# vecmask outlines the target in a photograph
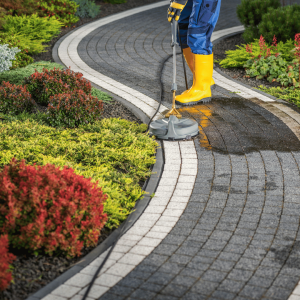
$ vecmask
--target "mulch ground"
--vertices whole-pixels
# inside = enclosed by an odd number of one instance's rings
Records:
[[[9,288],[0,293],[0,300],[23,300],[30,296],[49,283],[73,266],[83,257],[95,248],[86,248],[82,250],[82,256],[77,258],[69,259],[58,256],[49,257],[40,255],[36,257],[22,250],[10,249],[11,253],[15,254],[17,258],[12,265],[13,269],[14,284],[11,284]],[[101,5],[101,11],[98,17],[92,19],[90,18],[82,19],[68,28],[63,28],[59,36],[55,37],[48,45],[45,52],[33,57],[35,61],[54,61],[52,57],[52,49],[56,42],[63,36],[75,28],[100,18],[136,7],[160,1],[161,0],[127,0],[127,3],[119,4],[111,4],[100,1],[96,1],[97,5]],[[142,123],[139,119],[134,116],[127,108],[117,101],[112,101],[110,104],[104,103],[104,107],[103,118],[120,118],[135,122]],[[102,243],[111,233],[112,231],[104,228],[98,241],[98,245]]]
[[[276,82],[270,83],[266,79],[256,80],[256,77],[250,78],[245,77],[246,73],[244,68],[231,68],[227,69],[223,68],[217,63],[214,64],[223,72],[232,78],[250,86],[256,88],[262,85],[269,87],[273,87],[280,86],[280,84]],[[235,50],[239,46],[246,43],[244,39],[242,38],[242,34],[238,34],[231,37],[225,39],[213,46],[214,58],[216,60],[225,59],[226,57],[225,51],[230,50]]]

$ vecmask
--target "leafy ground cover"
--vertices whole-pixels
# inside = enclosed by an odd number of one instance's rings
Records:
[[[260,90],[278,98],[281,99],[288,101],[295,104],[296,106],[300,108],[300,90],[299,88],[289,87],[285,88],[279,87],[266,87],[262,85],[259,87],[259,91]]]

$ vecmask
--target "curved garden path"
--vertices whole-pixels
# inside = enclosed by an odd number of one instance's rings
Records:
[[[212,299],[300,299],[300,289],[297,285],[300,278],[300,236],[299,225],[300,203],[300,114],[294,107],[231,80],[214,71],[217,86],[211,103],[180,109],[185,116],[191,117],[199,122],[200,135],[194,141],[172,142],[163,142],[165,162],[163,174],[154,198],[134,226],[121,238],[92,289],[88,299],[157,299],[166,300],[185,299],[189,300]],[[170,42],[170,26],[166,21],[167,0],[149,6],[136,9],[105,18],[79,28],[64,39],[58,49],[58,56],[65,65],[83,73],[92,82],[126,101],[150,117],[156,108],[159,91],[159,69],[161,61],[171,53]],[[47,295],[43,300],[80,300],[94,273],[104,257],[104,253],[87,267]],[[235,10],[239,0],[223,0],[220,18],[213,36],[214,40],[242,29],[236,17]],[[172,66],[171,61],[166,63],[163,75],[165,90],[161,114],[170,106],[170,87]],[[182,63],[178,55],[179,92],[184,89]]]

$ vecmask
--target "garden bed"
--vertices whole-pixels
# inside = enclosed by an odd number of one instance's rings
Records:
[[[219,68],[224,73],[232,78],[250,86],[254,88],[258,88],[261,84],[267,87],[277,87],[281,85],[277,82],[273,82],[271,83],[267,81],[267,79],[246,78],[246,72],[244,68],[224,68],[219,65],[219,63],[215,62],[215,67]],[[214,60],[221,60],[226,58],[225,52],[229,50],[236,50],[237,46],[241,46],[241,45],[246,43],[242,36],[242,33],[226,38],[217,43],[213,48],[214,56]]]
[[[0,293],[0,300],[23,300],[35,293],[40,289],[45,286],[73,266],[86,255],[96,247],[82,248],[82,256],[74,258],[66,258],[65,256],[57,255],[52,256],[44,255],[35,256],[31,253],[23,249],[19,250],[10,247],[9,252],[13,253],[18,258],[12,263],[14,282],[6,290]],[[32,56],[35,62],[44,61],[53,62],[52,53],[52,48],[59,39],[70,31],[77,27],[100,18],[132,8],[143,5],[160,1],[158,0],[128,0],[127,3],[114,5],[100,1],[95,2],[101,5],[101,12],[95,19],[88,18],[82,19],[70,27],[62,29],[60,34],[49,42],[45,52]],[[103,120],[110,118],[120,118],[140,124],[143,123],[125,107],[120,103],[113,99],[107,102],[103,102],[103,112],[101,118]],[[117,226],[105,227],[101,230],[101,234],[97,244],[100,245],[113,231]],[[121,180],[125,180],[126,175],[130,170],[122,167],[115,166],[115,171],[125,176],[119,175],[116,177],[116,181]],[[135,195],[133,191],[131,198],[132,203],[125,209],[133,209],[130,205],[134,205],[135,199],[140,192],[137,190]],[[145,179],[139,180],[137,175],[136,180],[133,184],[141,187]],[[129,200],[129,194],[125,194],[123,201]],[[135,158],[128,157],[124,159],[138,159],[139,155],[135,154]],[[1,116],[0,120],[1,124],[7,121]],[[43,112],[45,107],[40,106],[38,110]],[[129,212],[124,209],[120,213],[126,214]],[[151,157],[150,151],[147,155],[147,159]],[[98,134],[95,128],[93,133]],[[107,209],[112,210],[113,206]],[[125,138],[124,143],[128,143]],[[131,132],[135,132],[134,128]],[[123,164],[126,165],[128,161]]]

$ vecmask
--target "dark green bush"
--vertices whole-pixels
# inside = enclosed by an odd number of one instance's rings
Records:
[[[100,10],[100,6],[95,4],[96,3],[92,0],[72,0],[75,2],[80,6],[77,9],[77,13],[76,11],[75,15],[81,18],[93,18],[97,16],[99,14]]]
[[[263,14],[267,13],[267,12],[269,8],[277,8],[281,7],[280,0],[242,0],[241,4],[237,6],[237,13],[238,17],[242,24],[246,26],[246,27],[251,26],[256,26],[261,22]]]
[[[295,34],[300,32],[300,5],[294,4],[295,5],[290,5],[282,7],[275,9],[271,9],[264,15],[260,24],[258,26],[260,36],[262,34],[266,41],[271,44],[274,34],[279,41],[285,42],[290,39],[294,40]]]
[[[267,13],[270,8],[279,8],[281,5],[279,0],[242,0],[242,2],[237,8],[237,13],[238,17],[241,22],[245,27],[245,31],[243,37],[246,42],[250,42],[254,40],[259,38],[260,34],[257,26],[261,21],[264,14]]]

